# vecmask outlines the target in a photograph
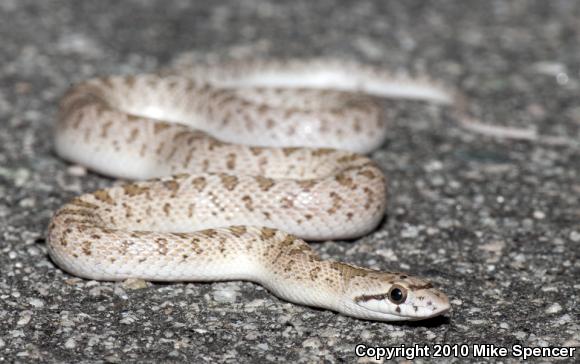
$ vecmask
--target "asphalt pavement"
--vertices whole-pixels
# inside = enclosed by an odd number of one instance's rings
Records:
[[[576,1],[354,1],[320,0],[166,1],[4,0],[0,1],[0,300],[0,363],[189,362],[193,363],[338,362],[371,362],[369,347],[413,349],[394,358],[398,363],[423,354],[416,362],[432,361],[437,351],[443,361],[462,362],[466,353],[481,362],[495,362],[506,347],[504,362],[518,362],[525,348],[552,348],[535,352],[539,355],[563,355],[559,348],[577,349],[561,362],[572,362],[580,357],[580,147],[488,137],[460,129],[450,109],[420,102],[385,100],[390,131],[383,147],[371,155],[389,178],[388,216],[376,231],[355,241],[335,241],[312,244],[322,256],[372,268],[404,271],[429,278],[451,297],[452,311],[442,317],[420,322],[396,324],[363,321],[281,301],[256,284],[246,282],[151,284],[142,285],[89,281],[70,276],[55,266],[46,255],[45,233],[50,216],[57,208],[76,195],[117,182],[60,160],[53,151],[52,132],[58,100],[72,83],[97,75],[151,71],[184,59],[272,57],[320,57],[354,59],[412,75],[428,75],[467,94],[470,112],[484,123],[536,129],[537,133],[580,141],[580,3]],[[537,362],[552,362],[553,358],[536,358]],[[428,344],[429,353],[418,350]]]

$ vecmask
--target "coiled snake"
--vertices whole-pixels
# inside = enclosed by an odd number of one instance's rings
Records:
[[[386,133],[381,107],[372,96],[417,98],[439,103],[451,103],[451,94],[425,80],[397,78],[375,68],[352,63],[316,61],[232,62],[177,69],[161,75],[112,76],[85,81],[73,87],[62,99],[55,135],[57,153],[64,158],[110,176],[145,181],[99,190],[73,199],[57,211],[50,222],[47,240],[50,256],[63,269],[75,275],[98,280],[121,280],[132,278],[159,281],[249,280],[259,283],[278,296],[291,302],[325,308],[358,318],[385,321],[426,319],[449,311],[449,298],[426,281],[403,273],[381,272],[335,261],[323,260],[302,240],[346,239],[360,236],[373,230],[385,214],[386,178],[374,162],[362,155],[380,146]]]

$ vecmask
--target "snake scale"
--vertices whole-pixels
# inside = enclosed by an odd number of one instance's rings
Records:
[[[84,278],[113,281],[134,278],[155,281],[194,281],[247,280],[261,284],[278,297],[295,303],[319,307],[362,319],[385,321],[423,320],[449,311],[449,298],[427,281],[404,273],[378,271],[321,258],[304,240],[352,239],[371,232],[383,218],[386,205],[386,179],[379,167],[364,155],[380,146],[387,130],[379,97],[415,98],[437,103],[452,103],[451,93],[427,80],[396,77],[374,67],[347,62],[312,60],[236,61],[177,68],[164,73],[94,78],[73,86],[61,101],[55,133],[56,152],[62,157],[106,175],[135,181],[75,197],[56,212],[49,225],[47,243],[50,256],[62,269]]]

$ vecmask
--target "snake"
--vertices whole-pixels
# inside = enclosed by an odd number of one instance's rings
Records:
[[[289,60],[227,61],[195,64],[154,73],[103,76],[82,81],[71,87],[60,101],[54,136],[56,153],[63,158],[101,174],[127,180],[122,184],[77,196],[53,213],[46,237],[49,256],[64,271],[83,278],[105,281],[136,279],[157,282],[204,282],[238,280],[255,282],[283,300],[333,311],[359,319],[378,321],[403,321],[428,319],[450,311],[449,297],[427,280],[405,273],[371,269],[321,257],[306,241],[353,239],[372,232],[384,218],[387,200],[387,180],[377,163],[365,155],[382,145],[388,129],[381,98],[417,99],[438,104],[452,104],[453,94],[429,78],[395,75],[378,67],[349,61]]]

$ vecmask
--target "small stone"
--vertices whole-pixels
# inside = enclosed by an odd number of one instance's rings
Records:
[[[434,227],[428,227],[426,231],[429,236],[432,236],[438,234],[440,230]]]
[[[75,285],[79,285],[83,283],[83,280],[82,280],[78,278],[69,278],[64,281],[67,285],[71,285],[71,286]]]
[[[457,189],[461,188],[461,183],[455,180],[451,180],[449,183],[449,187],[454,188],[452,189]],[[462,206],[456,206],[459,208]]]
[[[225,284],[218,284],[216,285],[213,293],[213,297],[215,301],[223,303],[235,303],[239,294],[238,287],[235,283],[227,283]]]
[[[541,61],[533,64],[532,63],[532,67],[537,73],[552,76],[557,76],[558,74],[567,72],[567,66],[561,62],[551,61]]]
[[[442,219],[437,222],[437,226],[442,229],[448,229],[454,226],[454,221],[450,219]]]
[[[112,354],[112,355],[107,356],[104,358],[107,363],[121,363],[122,361],[116,354]]]
[[[266,343],[261,343],[256,346],[256,347],[261,350],[266,351],[270,350],[269,349],[269,345]]]
[[[563,346],[570,347],[576,347],[580,346],[580,341],[572,339],[570,340],[568,340],[563,343]]]
[[[443,169],[443,164],[441,161],[437,160],[433,160],[431,161],[425,165],[424,169],[428,172],[433,172],[438,171]]]
[[[556,322],[557,325],[568,325],[571,321],[572,323],[573,319],[570,315],[566,314],[565,314],[559,318]]]
[[[127,300],[128,298],[128,296],[124,289],[119,286],[115,286],[113,292],[120,298],[124,300]]]
[[[390,333],[389,334],[390,337],[397,338],[401,338],[406,336],[406,335],[405,331],[401,330],[395,330]]]
[[[131,290],[137,290],[141,289],[148,288],[150,284],[146,280],[133,278],[129,278],[129,279],[124,280],[121,285],[125,288]]]
[[[67,168],[67,173],[72,176],[78,177],[82,177],[87,175],[87,170],[85,167],[78,165],[73,165]]]
[[[578,243],[576,242],[580,242],[580,233],[576,231],[572,231],[569,236],[572,241]]]
[[[528,218],[527,218],[522,221],[522,226],[525,228],[529,229],[533,228],[534,224],[534,221],[532,219]]]
[[[533,217],[538,220],[541,220],[545,218],[546,216],[544,212],[536,210],[536,211],[533,212]]]
[[[431,179],[431,185],[435,187],[439,187],[444,185],[446,184],[446,180],[441,176],[433,176]]]
[[[487,323],[487,321],[483,320],[469,320],[470,323],[474,325],[482,325]]]
[[[365,340],[369,340],[373,338],[374,334],[372,333],[368,330],[362,330],[359,335],[361,339]]]
[[[42,299],[34,298],[30,298],[29,300],[29,304],[34,307],[39,308],[44,306],[44,302]]]
[[[253,341],[257,339],[259,335],[258,334],[257,332],[251,332],[247,334],[245,338],[247,339],[245,340]]]
[[[319,339],[315,338],[311,338],[307,339],[302,343],[302,347],[307,348],[318,348],[322,346],[322,344]]]
[[[139,319],[131,312],[126,312],[122,314],[124,316],[119,322],[123,324],[128,325],[135,323]]]
[[[406,238],[416,238],[419,234],[419,230],[416,226],[406,225],[404,229],[401,233],[401,237]]]
[[[569,82],[569,78],[568,74],[564,73],[558,73],[556,76],[556,82],[560,85],[565,85]]]
[[[11,330],[10,333],[12,338],[21,338],[26,336],[22,330]]]
[[[377,359],[374,357],[365,356],[363,357],[357,358],[357,360],[356,362],[360,364],[380,364],[385,362],[384,358],[381,358]]]
[[[554,314],[559,312],[562,311],[562,308],[560,304],[558,303],[554,303],[548,307],[545,311],[546,313],[550,314]]]
[[[393,249],[379,249],[375,251],[375,254],[384,258],[385,260],[390,261],[397,261],[398,259]]]
[[[28,324],[31,320],[32,316],[32,311],[26,310],[21,313],[20,316],[19,320],[17,321],[17,325],[19,326],[23,326]]]
[[[100,337],[97,335],[91,337],[90,338],[87,343],[87,346],[90,347],[97,345],[100,341]]]
[[[286,324],[290,325],[292,319],[293,318],[287,315],[281,315],[277,317],[277,321],[279,324],[286,325]]]
[[[100,296],[102,294],[102,290],[101,287],[94,287],[88,291],[88,293],[90,296],[95,297]]]
[[[486,244],[482,245],[481,244],[478,248],[482,250],[498,254],[500,254],[505,247],[505,242],[501,240],[493,240]]]
[[[31,208],[35,206],[35,200],[32,198],[26,198],[19,201],[19,206],[25,208]]]
[[[65,348],[68,349],[74,349],[76,346],[76,340],[75,342],[74,338],[71,338],[67,339],[64,345]]]

